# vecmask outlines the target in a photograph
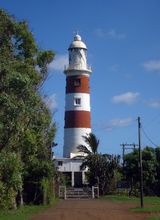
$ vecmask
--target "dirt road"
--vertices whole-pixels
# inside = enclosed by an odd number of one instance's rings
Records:
[[[148,216],[149,218],[149,214],[143,213],[132,213],[129,209],[129,208],[138,206],[140,204],[132,203],[115,202],[103,200],[61,200],[55,207],[47,209],[43,213],[35,215],[35,216],[30,219],[31,220],[142,220],[147,219]]]

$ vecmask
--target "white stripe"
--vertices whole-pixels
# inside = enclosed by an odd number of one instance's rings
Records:
[[[84,93],[68,93],[67,95],[66,93],[65,104],[66,102],[65,106],[65,110],[68,111],[90,111],[90,94]],[[76,99],[80,99],[80,104],[78,104],[76,103]]]
[[[64,141],[63,156],[66,157],[71,157],[71,153],[74,154],[79,154],[79,150],[77,149],[78,145],[82,144],[86,146],[86,144],[83,138],[82,137],[82,136],[86,136],[87,134],[91,133],[91,128],[65,128],[64,131]]]

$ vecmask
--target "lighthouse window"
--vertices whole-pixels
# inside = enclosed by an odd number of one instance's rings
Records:
[[[81,104],[81,99],[79,98],[75,98],[74,102],[75,106],[80,106]]]
[[[74,86],[80,86],[81,81],[79,80],[81,79],[75,79],[74,82]]]

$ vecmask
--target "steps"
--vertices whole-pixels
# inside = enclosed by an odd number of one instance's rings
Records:
[[[90,188],[77,188],[69,187],[71,188],[67,188],[66,191],[66,199],[91,199],[92,197],[92,192]]]

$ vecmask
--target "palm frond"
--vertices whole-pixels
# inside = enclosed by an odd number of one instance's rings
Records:
[[[88,135],[84,136],[82,136],[85,142],[90,148],[92,152],[93,154],[94,152],[94,154],[98,152],[99,141],[93,133],[89,133]]]
[[[79,152],[82,152],[88,155],[89,154],[91,154],[91,151],[84,145],[80,145],[76,148],[78,148]]]

